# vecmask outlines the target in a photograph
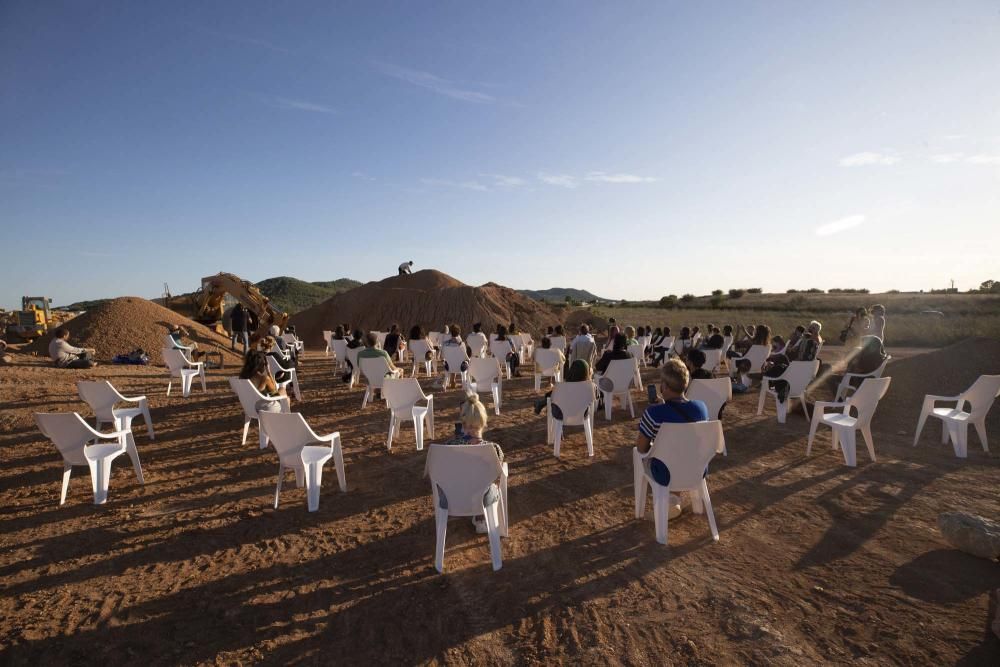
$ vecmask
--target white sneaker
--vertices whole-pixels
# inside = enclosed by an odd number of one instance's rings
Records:
[[[670,494],[669,503],[669,510],[668,515],[669,519],[674,519],[682,514],[681,497],[674,494]]]

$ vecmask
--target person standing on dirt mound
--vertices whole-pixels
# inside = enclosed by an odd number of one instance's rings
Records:
[[[407,275],[412,273],[411,268],[413,264],[413,260],[401,263],[398,268],[398,276]]]

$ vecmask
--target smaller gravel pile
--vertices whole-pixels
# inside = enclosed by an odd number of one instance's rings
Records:
[[[200,350],[222,352],[227,368],[241,363],[240,354],[231,352],[229,340],[208,328],[164,307],[139,297],[120,297],[103,304],[65,323],[65,327],[70,331],[70,343],[76,347],[95,348],[98,362],[107,363],[116,355],[128,353],[138,348],[143,349],[148,355],[152,364],[163,365],[161,350],[165,347],[164,337],[173,325],[185,326],[191,336],[188,340],[197,342]],[[37,340],[25,349],[36,352],[41,356],[47,355],[52,333]]]

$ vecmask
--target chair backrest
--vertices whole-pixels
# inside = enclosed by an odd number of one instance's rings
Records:
[[[75,412],[67,413],[35,413],[36,422],[41,432],[53,442],[63,457],[65,461],[73,465],[88,465],[84,453],[85,444],[96,438],[99,434],[93,429]]]
[[[858,426],[864,426],[870,423],[879,402],[887,391],[892,377],[885,378],[866,378],[848,400],[847,405],[856,409],[857,413]]]
[[[311,443],[315,443],[318,439],[301,414],[297,413],[280,413],[260,412],[261,426],[282,461],[298,458],[303,447]]]
[[[713,419],[717,419],[719,412],[724,404],[732,400],[732,383],[728,377],[710,379],[696,379],[691,381],[685,395],[690,400],[700,400],[706,404],[708,415]]]
[[[116,403],[122,399],[120,393],[107,381],[77,381],[79,397],[93,409],[96,417],[102,421],[114,421],[113,409]]]
[[[183,351],[175,348],[166,348],[161,351],[165,364],[170,370],[172,375],[180,375],[180,371],[191,363],[184,354]]]
[[[451,373],[459,373],[461,368],[462,363],[469,361],[465,346],[461,345],[448,345],[440,347],[442,354],[449,368]]]
[[[505,363],[507,356],[511,351],[512,344],[510,338],[503,340],[495,340],[490,343],[490,351],[493,356]]]
[[[169,334],[165,334],[164,338],[165,342],[167,348],[172,349],[179,349],[182,347],[178,343],[174,337]]]
[[[333,339],[331,338],[329,342],[331,348],[338,360],[344,361],[347,357],[347,340],[343,339]]]
[[[761,367],[769,355],[770,353],[770,347],[765,345],[752,345],[744,356],[751,364],[750,372],[760,372]]]
[[[348,348],[345,343],[345,355],[347,359],[355,370],[360,370],[358,362],[358,355],[365,347]]]
[[[595,400],[595,387],[593,382],[588,380],[576,382],[560,382],[556,384],[552,392],[551,401],[553,405],[558,405],[563,415],[563,421],[568,423],[572,422],[581,423],[587,409],[591,407]]]
[[[442,343],[443,335],[441,332],[434,331],[428,333],[427,337],[435,347],[440,347]]]
[[[789,386],[789,396],[797,396],[802,394],[809,385],[816,377],[819,367],[819,360],[811,361],[792,361],[782,374],[781,378],[787,382]]]
[[[396,410],[404,410],[410,408],[418,402],[427,398],[424,394],[417,378],[394,378],[388,377],[383,380],[382,388],[383,396],[390,408]]]
[[[673,348],[675,337],[671,336],[665,336],[661,341],[658,346],[658,348],[669,350]]]
[[[667,423],[661,424],[649,455],[658,459],[664,463],[669,473],[669,487],[681,489],[696,488],[700,486],[707,466],[716,453],[723,448],[724,437],[721,421],[711,421],[688,423]]]
[[[424,361],[426,357],[426,353],[432,351],[426,339],[415,339],[408,342],[409,351],[413,355],[414,361]]]
[[[368,357],[359,359],[361,371],[365,377],[369,386],[376,388],[382,388],[386,373],[390,371],[389,363],[385,358],[381,357]]]
[[[287,370],[282,367],[275,357],[267,355],[267,361],[270,372],[274,375],[278,373]]]
[[[297,340],[295,335],[291,333],[283,333],[282,338],[287,345],[294,347]]]
[[[636,373],[635,359],[617,359],[610,362],[606,371],[603,376],[612,382],[614,392],[626,392],[634,381]]]
[[[706,359],[703,368],[711,372],[715,372],[719,368],[722,355],[722,349],[702,349]]]
[[[500,462],[495,447],[491,444],[457,445],[431,444],[428,452],[427,469],[432,482],[443,490],[448,501],[448,514],[463,516],[472,516],[481,514],[483,510],[483,496],[501,472]]]
[[[379,349],[383,349],[388,332],[372,332],[376,334],[377,342],[377,346]]]
[[[488,346],[488,341],[485,334],[473,332],[466,337],[466,342],[472,352],[473,356],[483,356]]]
[[[533,339],[530,333],[522,333],[518,335],[525,345],[529,346],[533,344]]]
[[[499,380],[501,372],[500,363],[502,361],[492,357],[486,358],[473,358],[469,360],[469,366],[468,371],[472,381],[477,384],[477,390],[482,391],[490,390],[491,385]]]
[[[978,418],[985,415],[990,409],[997,396],[1000,395],[1000,375],[981,375],[968,390],[962,394],[963,398],[971,404],[970,412],[973,418]]]
[[[560,354],[558,350],[553,349],[537,348],[534,353],[536,365],[536,372],[545,375],[550,375],[554,374],[560,364]]]
[[[329,345],[331,341],[334,331],[324,330],[322,332],[322,336],[326,344]]]
[[[565,336],[554,336],[550,338],[551,348],[561,350],[565,352],[567,343]]]
[[[644,356],[645,347],[641,342],[638,344],[628,345],[628,352],[633,358],[637,360],[641,360]]]
[[[238,397],[247,418],[256,418],[258,415],[256,408],[257,402],[265,398],[253,384],[250,380],[231,376],[228,380],[231,388]]]
[[[720,358],[725,356],[728,351],[732,346],[734,341],[734,337],[730,335],[724,337],[723,342],[721,349],[721,353]]]

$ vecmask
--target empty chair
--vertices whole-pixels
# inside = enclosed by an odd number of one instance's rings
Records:
[[[720,539],[709,494],[706,475],[708,464],[717,452],[724,451],[725,445],[721,422],[717,421],[662,424],[650,449],[645,455],[633,447],[633,464],[635,503],[635,518],[640,519],[644,517],[647,494],[647,487],[652,489],[656,540],[662,544],[668,544],[669,497],[671,492],[690,492],[693,512],[706,514],[714,542]],[[666,484],[662,484],[654,479],[649,470],[649,462],[653,459],[659,460],[666,469]]]
[[[170,395],[173,377],[179,377],[182,384],[182,396],[186,398],[190,394],[193,378],[199,375],[203,391],[207,391],[205,375],[203,362],[191,362],[180,349],[163,349],[162,354],[166,365],[170,373],[166,395]]]
[[[881,378],[888,363],[893,357],[887,356],[879,367],[873,372],[864,374],[854,373],[846,373],[839,384],[836,392],[835,401],[840,402],[846,399],[852,393],[857,390],[850,382],[855,379],[874,378]]]
[[[164,338],[166,345],[167,349],[176,349],[184,351],[186,354],[194,350],[194,346],[187,346],[183,345],[177,341],[174,337],[167,333]]]
[[[560,382],[562,375],[562,365],[560,352],[556,349],[539,348],[535,352],[535,371],[534,375],[535,383],[535,391],[540,391],[541,387],[541,379],[544,377],[552,377],[555,382]]]
[[[468,391],[479,393],[484,393],[488,392],[492,394],[495,414],[499,416],[502,397],[502,374],[499,360],[493,357],[473,358],[469,360],[469,367],[465,377],[465,386]]]
[[[759,373],[763,364],[771,352],[769,346],[763,345],[752,345],[745,355],[727,359],[727,364],[730,370],[730,375],[736,375],[736,362],[742,359],[747,359],[750,363],[750,373]]]
[[[294,349],[296,353],[300,353],[304,352],[304,342],[296,337],[295,334],[289,333],[282,333],[282,338],[286,344],[290,349]]]
[[[346,367],[347,357],[347,340],[331,338],[329,342],[329,347],[332,351],[334,356],[335,362],[334,368]]]
[[[401,377],[403,370],[398,368],[391,371],[388,360],[381,356],[379,357],[368,357],[359,359],[359,363],[362,373],[366,380],[366,390],[363,398],[362,409],[366,407],[369,401],[374,400],[376,390],[381,390],[386,376],[393,377]]]
[[[987,415],[1000,391],[1000,375],[981,375],[966,392],[952,397],[925,395],[914,439],[914,447],[918,442],[924,425],[928,416],[942,420],[942,443],[946,443],[950,438],[957,458],[967,458],[968,427],[970,423],[975,427],[984,451],[989,451],[985,423]],[[954,407],[935,407],[938,402],[953,403]],[[969,403],[969,411],[964,411],[965,403]]]
[[[441,347],[442,356],[444,357],[445,366],[445,370],[443,378],[443,388],[448,388],[449,380],[458,375],[458,379],[454,382],[456,386],[463,386],[467,381],[467,372],[461,368],[464,364],[468,364],[469,360],[465,347],[461,345],[446,345]]]
[[[819,423],[832,427],[832,448],[841,447],[846,465],[856,467],[856,433],[861,430],[872,462],[876,460],[870,424],[877,405],[888,389],[891,378],[868,378],[863,381],[861,385],[846,402],[815,402],[807,447],[807,455],[811,454],[811,447]],[[827,409],[841,410],[839,412],[826,413]],[[852,408],[857,416],[851,416]]]
[[[524,345],[525,355],[521,362],[523,362],[532,357],[535,347],[533,337],[528,333],[522,333],[518,334]]]
[[[384,349],[385,342],[388,332],[371,332],[376,335],[377,343],[377,349]]]
[[[429,448],[426,469],[431,481],[436,529],[435,569],[443,573],[443,561],[448,517],[453,516],[471,517],[485,515],[493,569],[498,571],[502,565],[500,537],[507,534],[507,487],[508,469],[507,464],[500,461],[495,447],[491,444],[461,445],[431,444]],[[499,477],[500,481],[498,497],[488,507],[484,502],[491,487]]]
[[[560,458],[562,436],[565,426],[582,426],[585,434],[588,456],[594,456],[593,435],[593,428],[595,408],[595,384],[589,380],[579,382],[558,382],[547,400],[547,441],[553,444],[554,457]]]
[[[259,420],[259,415],[267,403],[276,403],[280,411],[284,413],[290,412],[289,400],[287,396],[267,397],[260,393],[250,380],[243,379],[231,376],[228,380],[231,388],[239,399],[245,415],[241,445],[245,446],[251,421],[258,420],[260,449],[266,448],[268,443],[268,437],[262,423]]]
[[[502,369],[505,373],[507,379],[511,379],[511,370],[510,365],[507,361],[507,355],[513,351],[513,346],[512,339],[509,338],[504,340],[492,340],[489,346],[491,355],[498,360]]]
[[[762,382],[759,397],[757,415],[763,414],[765,400],[768,395],[774,396],[776,403],[777,417],[778,423],[786,423],[787,405],[793,399],[798,398],[807,420],[809,419],[808,407],[805,400],[804,393],[817,374],[819,366],[819,360],[811,361],[792,361],[780,376],[775,378],[765,377]],[[779,381],[787,382],[789,386],[786,401],[779,400],[777,390],[771,387],[772,384]]]
[[[155,439],[154,431],[149,412],[148,402],[145,396],[127,397],[122,395],[107,381],[79,381],[77,385],[80,398],[94,410],[96,420],[95,427],[100,430],[102,424],[107,423],[114,424],[118,430],[130,431],[133,418],[140,416],[144,418],[148,436],[151,440]],[[137,403],[135,407],[114,408],[117,403]]]
[[[437,371],[436,359],[434,358],[433,351],[425,340],[409,340],[410,352],[412,355],[412,368],[411,375],[416,378],[417,370],[420,364],[424,365],[427,376],[436,375]]]
[[[72,466],[86,465],[90,468],[95,505],[103,504],[107,501],[111,472],[111,462],[120,455],[128,452],[132,458],[133,466],[140,483],[144,483],[141,466],[133,443],[129,444],[129,431],[117,430],[110,433],[102,433],[93,429],[76,413],[35,413],[36,422],[41,432],[54,443],[64,459],[64,466],[60,505],[64,504],[69,484]],[[103,440],[114,442],[99,443]]]
[[[614,398],[618,398],[622,407],[627,407],[631,417],[635,417],[631,391],[631,384],[635,381],[636,369],[635,359],[618,359],[610,362],[606,371],[599,379],[597,384],[603,395],[606,420],[610,421],[612,412],[612,402]]]
[[[331,349],[331,342],[334,331],[324,330],[322,332],[322,336],[325,343],[325,356],[329,356]]]
[[[710,420],[721,420],[721,410],[726,403],[732,400],[732,383],[728,377],[708,379],[695,379],[691,380],[685,394],[689,400],[699,400],[705,403]],[[727,457],[728,453],[724,446],[723,453]]]
[[[348,362],[350,362],[352,370],[348,386],[350,390],[360,380],[360,366],[358,358],[359,353],[365,348],[362,347],[348,348],[346,347],[345,356]]]
[[[726,365],[727,372],[731,372],[732,368],[729,362],[727,355],[733,344],[735,338],[731,335],[724,336],[724,341],[720,351],[720,371],[721,369],[721,363]]]
[[[267,431],[279,458],[279,467],[274,506],[277,510],[284,476],[290,468],[296,476],[297,487],[305,486],[307,494],[307,507],[309,512],[318,511],[323,467],[329,459],[334,458],[340,492],[347,492],[346,480],[340,433],[336,432],[323,436],[316,435],[300,413],[275,413],[261,412],[262,427]],[[328,447],[314,443],[329,443]]]
[[[286,388],[291,385],[297,401],[301,401],[302,399],[297,376],[297,369],[293,367],[283,368],[275,357],[268,355],[267,359],[269,370],[274,377],[276,383],[279,388]],[[277,380],[278,374],[282,372],[289,373],[289,379],[279,382]]]
[[[637,363],[643,367],[647,367],[645,356],[645,345],[642,340],[638,344],[628,345],[628,351],[631,356],[636,359]]]
[[[720,370],[720,366],[722,355],[722,349],[701,349],[707,359],[702,367],[706,370],[714,374]]]
[[[390,410],[390,422],[386,448],[391,451],[393,438],[400,428],[403,422],[410,421],[414,423],[416,447],[418,451],[423,450],[424,428],[426,422],[428,436],[434,439],[434,427],[433,396],[424,394],[416,378],[385,378],[382,387],[383,395]]]
[[[434,331],[436,332],[428,332],[427,337],[433,346],[439,348],[441,347],[443,340],[443,333]]]

